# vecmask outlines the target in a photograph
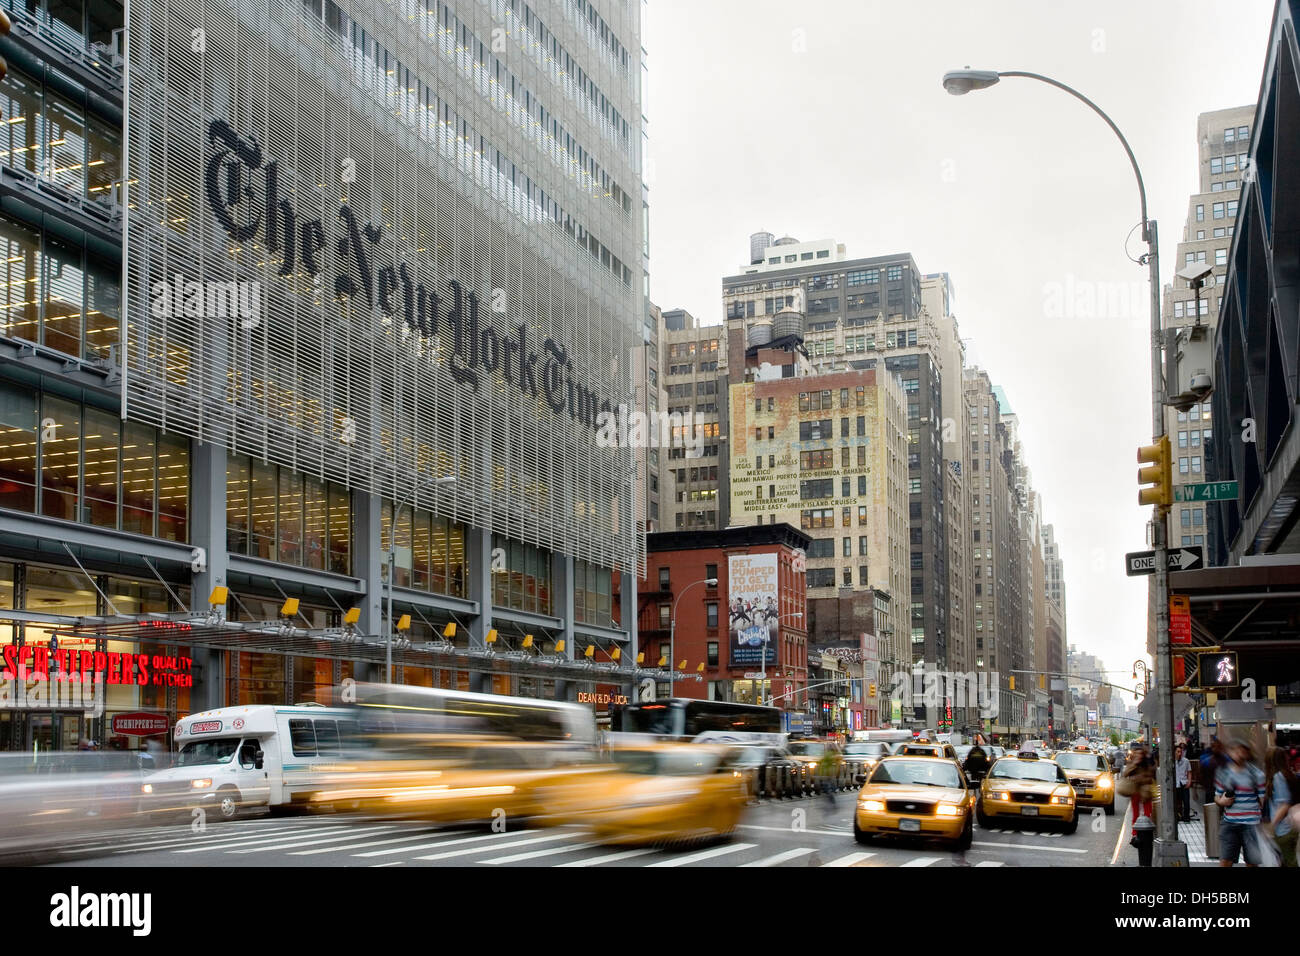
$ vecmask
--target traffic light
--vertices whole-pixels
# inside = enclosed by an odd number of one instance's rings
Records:
[[[1139,505],[1154,505],[1158,507],[1168,507],[1172,502],[1172,489],[1171,446],[1169,436],[1165,435],[1155,444],[1138,448],[1138,463],[1147,466],[1139,469],[1138,474],[1139,484],[1152,486],[1139,489]]]
[[[1014,675],[1009,677],[1009,690],[1015,691],[1015,679]]]

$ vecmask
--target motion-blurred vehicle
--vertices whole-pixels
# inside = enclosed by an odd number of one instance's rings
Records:
[[[1055,762],[1065,770],[1075,793],[1076,804],[1080,806],[1102,806],[1108,816],[1115,813],[1115,798],[1114,781],[1108,758],[1083,746],[1076,746],[1070,750],[1062,750],[1055,755]]]
[[[1058,824],[1065,833],[1075,833],[1077,822],[1074,792],[1062,767],[1053,761],[1041,759],[1034,750],[1023,750],[1013,756],[1006,756],[995,761],[981,785],[976,817],[983,828],[997,827],[997,821],[1006,817],[1027,818]]]
[[[22,753],[0,754],[0,861],[13,863],[38,861],[54,850],[75,840],[120,830],[137,824],[141,782],[145,777],[140,753],[125,751],[50,751],[42,754]]]
[[[452,734],[390,733],[374,739],[369,746],[344,754],[341,760],[317,773],[307,801],[312,808],[399,815],[441,823],[487,823],[504,816],[507,821],[537,820],[585,807],[582,778],[596,769],[594,753],[586,755],[549,743],[499,736]]]
[[[693,740],[706,733],[719,732],[744,735],[752,739],[777,744],[784,741],[781,712],[778,708],[722,701],[673,698],[664,700],[617,705],[611,710],[611,734],[641,734],[641,743],[654,743],[653,738],[684,741]]]
[[[951,760],[928,757],[912,758],[896,756],[882,759],[875,767],[858,794],[853,826],[854,837],[860,843],[868,843],[874,837],[880,835],[933,837],[953,843],[957,849],[969,849],[973,836],[972,818],[974,799],[961,768]]]
[[[541,818],[583,806],[583,780],[599,763],[593,711],[577,704],[400,685],[361,684],[354,687],[353,731],[335,762],[315,768],[301,800],[310,808],[397,814],[446,823],[490,822],[503,814],[509,819]]]
[[[945,743],[931,742],[923,738],[913,742],[900,744],[895,752],[895,756],[904,757],[934,757],[956,761],[958,756],[956,750],[951,744]]]
[[[551,822],[576,824],[586,827],[597,842],[612,844],[675,844],[722,839],[731,836],[743,813],[747,796],[743,772],[735,763],[734,748],[664,742],[659,744],[619,746],[611,751],[608,764],[584,780],[583,800],[588,804],[579,811],[552,815]]]
[[[893,754],[893,750],[890,744],[882,741],[855,741],[844,745],[843,754],[845,761],[849,763],[856,773],[869,773],[880,760]]]
[[[188,812],[197,807],[213,810],[220,819],[231,820],[248,808],[267,807],[278,813],[303,800],[313,785],[312,774],[322,766],[339,760],[343,740],[352,736],[355,715],[346,709],[307,704],[283,707],[266,705],[220,708],[181,718],[174,731],[180,750],[172,767],[148,775],[140,787],[140,806],[148,815],[164,817]]]

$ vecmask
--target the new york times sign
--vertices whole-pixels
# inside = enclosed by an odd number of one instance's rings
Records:
[[[611,413],[611,403],[577,378],[567,349],[548,336],[538,346],[523,323],[515,323],[505,333],[490,322],[478,295],[455,280],[425,281],[408,262],[381,262],[382,227],[360,223],[348,203],[341,204],[337,216],[341,233],[336,248],[344,269],[334,276],[332,292],[403,324],[415,335],[440,345],[450,374],[457,382],[479,392],[483,374],[496,375],[528,397],[541,398],[556,416],[564,414],[594,430],[600,413]],[[319,219],[304,219],[281,193],[278,166],[255,141],[244,138],[226,122],[217,118],[208,124],[208,141],[215,149],[204,171],[204,197],[219,225],[235,243],[258,242],[282,259],[279,275],[288,276],[302,270],[315,278],[321,275],[327,238],[335,233]],[[242,223],[237,215],[241,206],[247,211]]]

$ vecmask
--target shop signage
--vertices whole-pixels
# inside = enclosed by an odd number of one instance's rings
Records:
[[[625,695],[619,694],[584,692],[579,692],[577,696],[577,702],[599,705],[608,705],[612,704],[619,705],[628,704],[629,698]]]
[[[112,734],[119,735],[145,737],[165,734],[169,728],[169,721],[166,715],[141,712],[115,715],[110,723]]]
[[[541,354],[529,340],[526,324],[513,324],[508,334],[500,332],[481,312],[480,298],[453,279],[442,284],[421,282],[417,269],[406,262],[381,263],[375,255],[393,242],[384,238],[383,227],[359,222],[349,204],[343,202],[336,215],[344,227],[336,245],[347,268],[333,279],[332,290],[399,322],[422,339],[450,337],[453,348],[444,351],[449,372],[456,381],[477,393],[481,391],[481,373],[491,373],[531,398],[543,397],[554,415],[565,414],[595,430],[598,414],[611,414],[611,403],[575,379],[569,351],[549,337],[541,343]],[[213,119],[208,127],[208,140],[217,148],[205,168],[204,195],[216,220],[235,243],[259,241],[272,253],[282,253],[281,276],[290,276],[300,271],[314,277],[323,271],[327,229],[320,219],[302,220],[280,185],[278,162],[266,156],[258,143],[247,140],[222,119]],[[239,207],[249,208],[246,223],[236,220]],[[253,183],[261,180],[260,197],[255,197]],[[166,283],[154,283],[165,291]]]
[[[192,658],[182,655],[154,655],[62,649],[52,651],[44,644],[19,646],[11,644],[3,647],[3,667],[0,671],[1,680],[69,681],[87,683],[100,680],[109,685],[131,684],[139,686],[192,687]]]

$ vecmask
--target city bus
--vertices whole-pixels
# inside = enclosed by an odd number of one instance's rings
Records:
[[[648,734],[672,739],[693,740],[707,733],[713,739],[719,739],[719,735],[734,735],[739,738],[759,739],[757,735],[782,735],[781,711],[777,708],[721,701],[674,698],[665,700],[617,705],[612,711],[611,730],[616,733]]]

